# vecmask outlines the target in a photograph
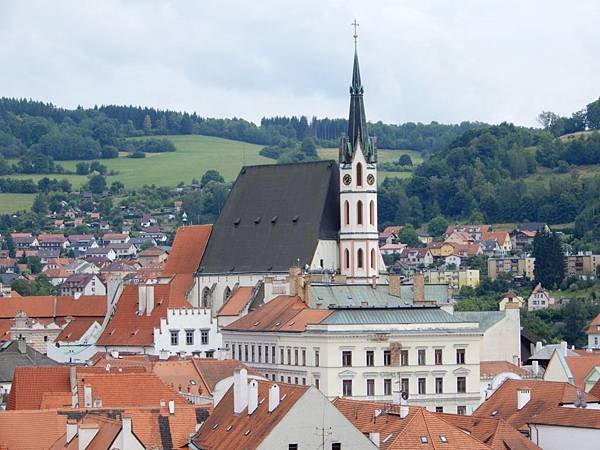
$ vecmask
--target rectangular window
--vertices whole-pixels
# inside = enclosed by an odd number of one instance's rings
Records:
[[[299,351],[298,349],[294,349],[294,364],[297,365],[299,364]]]
[[[366,382],[366,389],[367,393],[366,395],[371,397],[375,395],[375,380],[373,379],[367,379]]]
[[[320,355],[319,350],[315,350],[314,355],[314,365],[315,367],[319,367],[320,363]]]
[[[283,382],[284,382],[284,376],[280,376],[280,381]]]
[[[383,355],[384,366],[391,366],[391,351],[389,350],[384,350]]]
[[[238,360],[242,361],[242,346],[240,343],[238,346]]]
[[[436,394],[442,394],[443,392],[443,379],[442,377],[439,377],[435,378],[435,388]]]
[[[457,414],[460,415],[466,415],[466,406],[457,406]]]
[[[277,375],[273,374],[271,376],[272,381],[275,381],[276,380],[276,376]]]
[[[249,359],[248,344],[244,345],[244,361],[249,361]]]
[[[288,446],[288,450],[298,450],[298,444],[289,444]]]
[[[287,383],[290,384],[291,384],[291,378],[289,375],[287,378]]]
[[[331,446],[331,450],[340,450],[342,449],[341,444],[342,443],[334,442]]]
[[[443,358],[442,349],[435,349],[435,365],[442,365],[443,363]]]
[[[418,352],[418,365],[426,365],[426,356],[425,349],[419,349]]]
[[[303,377],[302,380],[302,385],[306,385],[306,378]]]
[[[251,362],[255,362],[255,346],[253,345],[251,345]]]
[[[294,384],[298,385],[296,384],[298,384],[298,379],[299,381],[298,377],[295,377],[294,380]]]
[[[456,364],[465,364],[465,349],[457,349],[456,352]]]
[[[272,346],[271,359],[271,361],[274,365],[276,362],[276,350],[275,346]]]
[[[418,394],[426,394],[426,379],[424,378],[418,378]]]
[[[392,379],[384,379],[384,395],[390,396],[391,394],[392,396]]]
[[[236,348],[235,345],[232,345],[232,359],[235,360],[236,358],[236,351],[235,353]]]
[[[402,378],[401,381],[401,391],[407,394],[409,394],[409,379],[407,378]]]
[[[370,367],[374,366],[374,351],[370,350],[369,350],[367,351],[366,352],[366,366]]]
[[[351,397],[352,395],[352,380],[344,380],[342,381],[343,385],[343,393],[342,391],[343,396],[347,397]]]
[[[319,378],[315,378],[315,386],[318,390],[320,387],[320,380]]]
[[[306,349],[302,349],[302,366],[306,366]]]
[[[179,330],[170,330],[171,344],[173,346],[177,346],[178,344]]]
[[[185,330],[186,338],[186,345],[193,345],[194,341],[194,330]]]
[[[292,361],[291,354],[291,349],[289,348],[287,348],[287,364],[290,365],[291,365]]]
[[[284,364],[284,349],[282,348],[280,348],[280,359],[279,364]]]
[[[408,350],[401,350],[400,353],[400,365],[403,366],[408,366],[409,364],[409,362],[408,355],[409,357]]]
[[[268,346],[266,346],[264,347],[265,359],[265,363],[269,363],[269,352],[268,354],[269,349]]]
[[[258,348],[258,362],[261,363],[262,361],[262,346],[259,345]]]
[[[436,406],[435,411],[437,413],[443,413],[444,411],[444,410],[443,406]]]
[[[347,367],[351,367],[352,365],[352,352],[350,351],[343,351],[342,354],[342,366]]]
[[[466,393],[466,377],[457,377],[457,392],[460,393]]]

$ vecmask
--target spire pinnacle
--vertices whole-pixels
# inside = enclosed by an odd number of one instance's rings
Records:
[[[355,51],[357,47],[357,43],[358,35],[357,28],[360,24],[354,19],[353,23],[351,23],[351,26],[355,27],[354,28],[353,36],[355,45]]]

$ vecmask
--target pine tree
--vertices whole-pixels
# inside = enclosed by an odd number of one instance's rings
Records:
[[[564,257],[559,236],[552,232],[541,230],[536,233],[533,242],[533,255],[535,258],[534,272],[535,280],[547,288],[555,288],[560,284],[564,277],[565,268]]]

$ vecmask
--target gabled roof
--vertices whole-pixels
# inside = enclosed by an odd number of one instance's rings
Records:
[[[380,449],[387,450],[439,449],[456,450],[472,449],[481,450],[490,450],[489,446],[472,436],[459,429],[444,419],[444,415],[430,412],[420,407],[409,407],[408,415],[402,419],[399,413],[399,406],[381,402],[353,400],[339,397],[333,400],[334,405],[358,430],[364,434],[375,432],[380,434]]]
[[[526,429],[528,423],[538,415],[564,403],[571,403],[577,400],[578,387],[564,382],[554,382],[538,380],[514,380],[508,379],[487,400],[474,411],[473,416],[489,418],[489,417],[502,418],[517,429]],[[517,389],[530,388],[530,401],[521,409],[517,410]],[[597,398],[589,394],[584,394],[587,401],[599,402]]]
[[[600,326],[599,328],[600,322],[600,312],[588,325],[586,328],[586,334],[600,334]]]
[[[22,311],[26,313],[29,318],[51,318],[71,316],[88,317],[104,317],[106,313],[107,302],[105,296],[87,296],[83,295],[76,299],[71,296],[37,296],[13,297],[3,298],[0,302],[0,318],[14,318],[18,312]]]
[[[268,390],[272,383],[265,381],[257,381],[259,403],[257,409],[249,416],[246,409],[236,416],[234,412],[233,385],[227,392],[198,432],[191,440],[194,445],[205,450],[228,449],[245,449],[249,450],[257,448],[261,443],[286,415],[298,400],[312,387],[300,385],[295,385],[280,383],[280,403],[270,414],[268,410]],[[265,399],[262,403],[259,399]]]
[[[57,366],[53,367],[19,367],[15,369],[14,374],[13,381],[7,404],[7,410],[29,410],[40,409],[44,398],[45,393],[50,392],[56,393],[60,392],[65,393],[70,393],[71,389],[69,378],[70,368],[67,366]]]
[[[253,369],[249,369],[242,363],[240,361],[227,359],[228,360],[218,360],[210,358],[192,358],[191,361],[200,376],[208,389],[208,393],[212,395],[212,393],[218,382],[226,378],[233,376],[234,370],[238,368],[246,368],[249,374],[258,374]]]
[[[556,406],[540,413],[532,418],[529,422],[533,424],[544,425],[549,425],[569,427],[582,428],[600,429],[600,410],[594,409],[590,409],[566,407],[562,407]]]
[[[187,273],[195,273],[204,254],[212,229],[212,225],[197,225],[193,226],[181,227],[177,230],[171,251],[163,271],[164,275]]]
[[[251,166],[243,167],[234,185],[215,225],[199,269],[202,273],[285,272],[294,264],[301,266],[311,263],[319,239],[336,240],[339,232],[339,196],[338,167],[334,161],[316,161],[304,163]]]
[[[65,280],[61,286],[61,288],[83,288],[89,284],[96,275],[89,273],[73,273]]]
[[[221,307],[217,312],[217,316],[238,316],[247,305],[250,300],[252,296],[253,288],[251,287],[239,287],[231,296]]]
[[[186,299],[186,295],[193,283],[193,278],[191,274],[178,275],[167,281],[154,284],[154,307],[150,315],[138,315],[138,286],[131,284],[125,286],[116,307],[115,312],[98,340],[97,344],[107,346],[152,346],[154,342],[153,336],[154,328],[159,328],[161,318],[167,318],[167,308],[181,308],[192,307]]]
[[[62,330],[55,340],[57,342],[75,342],[79,340],[90,328],[94,323],[98,323],[100,325],[100,321],[95,318],[75,318],[69,321],[65,327]]]
[[[18,346],[18,341],[7,341],[0,344],[0,382],[10,382],[13,378],[16,367],[25,367],[54,366],[58,363],[39,352],[30,346],[26,345],[25,353],[20,353]]]
[[[295,296],[280,295],[262,306],[228,325],[223,328],[225,330],[238,331],[275,332],[299,332],[304,331],[307,324],[314,323],[318,323],[323,319],[329,315],[332,311],[324,310],[308,310],[307,306],[299,297]]]
[[[564,358],[566,363],[568,366],[572,375],[573,379],[572,383],[581,389],[584,389],[584,382],[586,377],[592,368],[600,365],[600,354],[595,354],[590,352],[590,354],[584,354],[577,356],[568,356]]]

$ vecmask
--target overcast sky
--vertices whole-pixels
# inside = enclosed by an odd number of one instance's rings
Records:
[[[283,115],[346,117],[353,48],[350,23],[356,17],[360,23],[359,52],[368,120],[395,123],[410,121],[456,123],[467,119],[496,123],[506,121],[536,126],[536,115],[543,109],[568,115],[600,96],[600,0],[534,0],[344,1],[339,0],[179,1],[124,0],[80,1],[56,1],[0,0],[0,96],[33,98],[68,107],[107,104],[131,104],[190,111],[209,117],[243,117],[257,122],[262,116]]]

